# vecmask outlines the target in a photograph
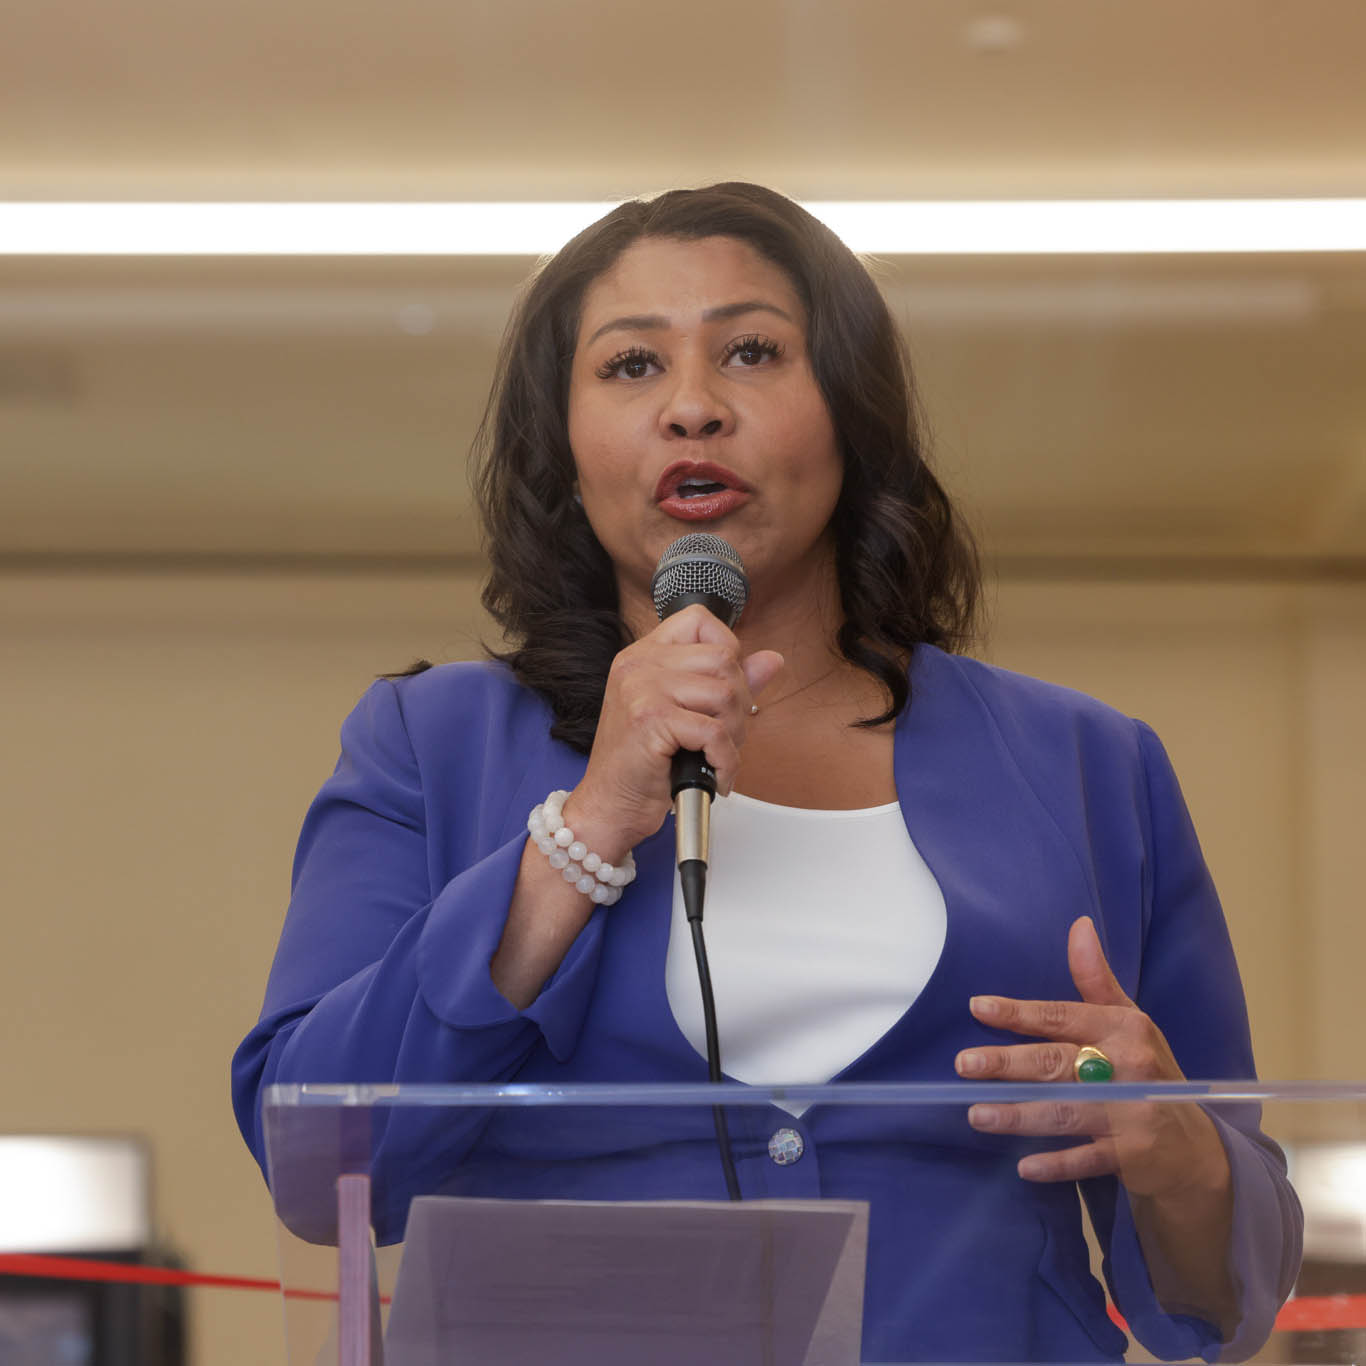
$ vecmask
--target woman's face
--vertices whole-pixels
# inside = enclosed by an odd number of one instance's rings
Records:
[[[768,579],[798,587],[833,564],[833,543],[826,532],[841,489],[842,464],[830,416],[809,364],[805,312],[787,275],[739,239],[712,236],[698,241],[648,237],[635,243],[586,291],[570,379],[569,432],[585,514],[616,567],[624,605],[638,602],[666,545],[689,531],[713,531],[736,546],[757,589]]]

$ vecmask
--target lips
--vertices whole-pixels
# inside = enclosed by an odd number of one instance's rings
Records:
[[[735,510],[749,499],[752,490],[739,476],[725,467],[709,462],[679,461],[668,467],[661,476],[655,490],[658,506],[669,516],[686,521],[708,520]]]

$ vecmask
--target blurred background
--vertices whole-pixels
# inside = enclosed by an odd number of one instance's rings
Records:
[[[532,258],[0,256],[0,869],[6,933],[0,959],[0,1130],[139,1136],[152,1154],[153,1231],[202,1270],[276,1275],[271,1205],[228,1109],[227,1060],[256,1015],[286,900],[293,843],[307,801],[334,764],[339,722],[376,672],[479,654],[481,561],[464,469],[503,322]],[[1366,197],[1366,10],[1352,0],[1155,0],[1132,6],[1100,0],[784,0],[651,6],[617,0],[342,3],[3,1],[0,35],[0,201],[600,200],[743,177],[805,200]],[[1360,1078],[1366,747],[1366,260],[1359,252],[1254,255],[884,256],[871,263],[909,339],[944,478],[981,536],[991,571],[987,659],[1091,692],[1155,725],[1170,749],[1227,906],[1264,1077]],[[280,1305],[271,1295],[208,1289],[190,1295],[190,1358],[200,1366],[283,1359]]]

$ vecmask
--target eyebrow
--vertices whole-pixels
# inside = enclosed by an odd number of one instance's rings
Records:
[[[706,310],[701,317],[704,322],[724,321],[752,312],[766,312],[774,314],[790,322],[794,321],[787,312],[773,304],[756,299],[740,301]],[[643,314],[618,317],[604,324],[595,331],[584,345],[590,345],[605,333],[615,330],[668,330],[672,325],[667,316],[656,314]]]

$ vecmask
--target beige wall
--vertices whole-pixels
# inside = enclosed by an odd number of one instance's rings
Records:
[[[7,1043],[0,1066],[0,1129],[138,1132],[154,1141],[159,1228],[202,1269],[272,1277],[276,1269],[269,1201],[232,1123],[227,1094],[228,1055],[256,1012],[285,901],[293,841],[305,804],[334,761],[338,723],[375,671],[400,667],[417,654],[450,659],[472,655],[478,620],[472,584],[429,577],[0,576],[0,678],[3,682],[0,866],[4,868],[5,950],[0,956],[0,1013]],[[1343,1076],[1356,1074],[1357,970],[1366,941],[1358,906],[1366,874],[1366,726],[1359,701],[1366,670],[1366,586],[1007,583],[998,589],[990,659],[1087,690],[1154,724],[1172,753],[1221,889],[1244,971],[1264,1076]],[[268,1294],[197,1291],[192,1303],[198,1366],[282,1361],[280,1307]]]
[[[1259,1067],[1263,1076],[1327,1075],[1346,1060],[1316,1053],[1306,1013],[1316,996],[1305,976],[1310,960],[1304,929],[1317,910],[1309,904],[1306,799],[1315,782],[1306,753],[1305,677],[1312,665],[1304,644],[1311,593],[1283,586],[1183,584],[1016,584],[1002,586],[987,654],[994,662],[1087,691],[1153,724],[1171,755],[1222,897],[1251,1006]],[[1366,631],[1357,640],[1366,665]]]

